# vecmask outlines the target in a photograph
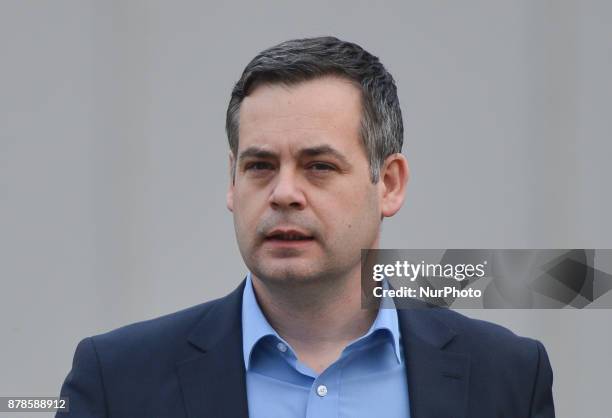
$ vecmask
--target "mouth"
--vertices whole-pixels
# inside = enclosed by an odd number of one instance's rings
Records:
[[[265,236],[265,242],[276,244],[292,244],[296,245],[310,242],[314,240],[314,237],[308,233],[293,229],[275,229]]]

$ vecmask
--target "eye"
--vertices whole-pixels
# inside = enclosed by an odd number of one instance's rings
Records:
[[[316,162],[310,165],[309,164],[308,169],[319,172],[332,171],[336,170],[336,168],[334,165],[327,163],[320,162]]]
[[[250,171],[259,172],[267,170],[271,170],[275,168],[274,167],[271,163],[263,161],[256,161],[248,163],[245,166],[245,171]]]

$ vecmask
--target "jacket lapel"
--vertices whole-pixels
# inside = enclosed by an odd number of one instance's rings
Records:
[[[248,410],[245,375],[242,347],[241,314],[242,297],[244,282],[234,292],[217,302],[196,326],[188,338],[189,342],[200,350],[194,357],[177,363],[177,370],[187,412],[188,418],[248,418]]]
[[[398,309],[398,315],[407,370],[411,418],[464,418],[467,412],[468,390],[470,359],[468,355],[449,351],[448,347],[457,334],[435,317],[438,308],[414,308],[412,309]]]

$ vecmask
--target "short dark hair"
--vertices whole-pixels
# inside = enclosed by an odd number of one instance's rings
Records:
[[[242,101],[256,86],[266,83],[281,83],[290,85],[328,75],[337,75],[352,81],[362,90],[362,104],[361,137],[370,163],[371,181],[377,183],[380,176],[380,170],[386,158],[390,155],[401,152],[403,141],[403,122],[395,83],[393,78],[376,56],[372,55],[357,44],[340,40],[334,37],[317,37],[285,41],[263,51],[249,62],[238,81],[233,88],[226,116],[226,130],[230,148],[234,156],[237,156],[239,140],[239,112]]]

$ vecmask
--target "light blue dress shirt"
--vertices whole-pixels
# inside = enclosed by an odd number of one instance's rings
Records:
[[[379,309],[376,319],[366,334],[352,342],[344,349],[340,357],[323,372],[318,374],[298,360],[292,347],[278,335],[264,316],[257,302],[249,273],[243,295],[242,313],[243,349],[245,363],[249,418],[256,418],[406,418],[410,418],[406,369],[401,346],[397,313],[395,309]]]

